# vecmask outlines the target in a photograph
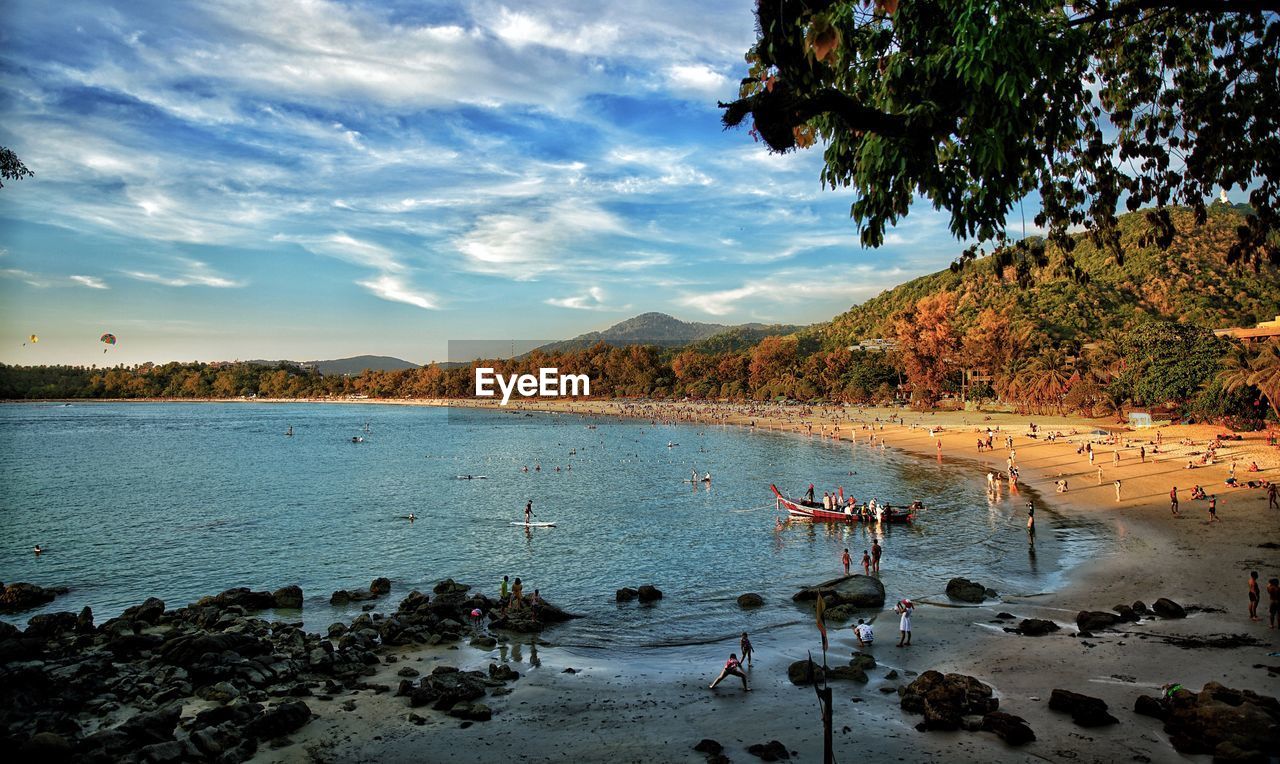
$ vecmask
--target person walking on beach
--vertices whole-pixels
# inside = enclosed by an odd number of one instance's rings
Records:
[[[1122,485],[1121,481],[1117,479],[1114,483],[1115,493],[1117,502],[1121,502],[1121,491]]]
[[[1270,628],[1275,629],[1280,623],[1280,578],[1273,577],[1268,581],[1267,591],[1269,598],[1269,624]]]
[[[864,575],[870,575],[871,559],[866,549],[864,552],[862,559],[862,565],[864,569]]]
[[[1248,583],[1248,608],[1251,621],[1258,621],[1257,610],[1260,599],[1259,575],[1257,571],[1251,571]]]
[[[1277,486],[1275,483],[1271,483],[1268,488],[1268,509],[1275,508],[1280,510],[1280,501],[1278,501],[1278,495]]]
[[[1208,512],[1210,517],[1209,522],[1211,523],[1218,522],[1218,519],[1216,509],[1216,495],[1212,495],[1209,499]]]
[[[752,664],[752,658],[754,651],[753,646],[748,636],[748,632],[743,632],[740,641],[740,649],[742,653],[742,659],[750,668]]]
[[[1179,516],[1179,511],[1178,490],[1176,486],[1172,487],[1170,492],[1171,508],[1171,512],[1173,516]]]
[[[902,647],[909,646],[911,641],[911,618],[914,607],[910,600],[904,598],[897,603],[895,610],[900,616],[900,640],[897,646]]]
[[[735,653],[731,653],[718,677],[711,684],[708,689],[715,689],[720,682],[730,675],[735,675],[742,679],[744,691],[750,691],[745,673],[740,668],[740,661]]]
[[[1145,463],[1146,451],[1144,446],[1140,446],[1140,458],[1142,463]]]
[[[882,548],[879,543],[878,539],[873,539],[871,550],[871,564],[872,570],[875,575],[878,575],[880,571],[880,561],[882,554]]]
[[[1099,486],[1102,484],[1103,476],[1103,470],[1101,466],[1098,466],[1097,471],[1097,483]]]
[[[844,548],[841,560],[843,565],[845,576],[849,575],[851,560],[850,552],[848,548]]]
[[[1034,536],[1035,534],[1035,520],[1034,522],[1035,508],[1033,502],[1029,500],[1027,503],[1028,516],[1027,525],[1027,531],[1029,535]]]

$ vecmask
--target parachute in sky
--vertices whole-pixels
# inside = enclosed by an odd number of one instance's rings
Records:
[[[110,333],[104,333],[100,338],[100,342],[104,343],[109,346],[113,346],[117,343],[117,339],[115,335]],[[106,353],[109,348],[104,348],[103,352]]]
[[[24,347],[28,344],[36,344],[39,340],[38,336],[34,334],[31,334],[26,342],[22,343]]]

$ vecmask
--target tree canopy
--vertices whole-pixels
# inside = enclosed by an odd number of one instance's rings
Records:
[[[1022,198],[1037,192],[1042,205],[1035,219],[1064,250],[1071,248],[1070,227],[1085,225],[1094,241],[1120,254],[1115,226],[1117,210],[1148,208],[1149,233],[1157,243],[1172,237],[1169,206],[1188,206],[1200,220],[1218,188],[1246,189],[1255,214],[1239,227],[1229,261],[1280,263],[1280,107],[1280,0],[1081,0],[1070,5],[1042,0],[758,0],[758,39],[746,55],[750,68],[737,101],[723,105],[725,126],[738,126],[750,116],[752,133],[777,152],[824,144],[823,185],[852,188],[856,196],[850,210],[866,246],[880,246],[887,228],[905,216],[917,194],[950,214],[950,230],[957,238],[1002,243],[1008,217]]]
[[[0,147],[0,183],[0,188],[4,187],[2,180],[17,180],[34,175],[13,151],[4,147]]]

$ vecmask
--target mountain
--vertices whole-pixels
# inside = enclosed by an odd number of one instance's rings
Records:
[[[771,334],[790,334],[801,327],[790,325],[769,325],[754,323],[732,326],[718,324],[682,321],[664,313],[648,312],[620,322],[602,331],[589,332],[567,340],[550,343],[539,348],[546,353],[589,347],[599,342],[617,346],[633,344],[645,344],[663,347],[680,347],[697,342],[711,342],[730,350],[748,346]]]
[[[348,358],[300,362],[289,361],[252,360],[245,362],[256,365],[276,366],[281,364],[304,367],[314,367],[323,375],[357,375],[367,369],[378,371],[397,371],[407,369],[418,368],[419,365],[394,357],[361,355]]]
[[[1086,343],[1113,332],[1126,330],[1147,319],[1181,322],[1212,328],[1252,325],[1280,314],[1280,270],[1264,264],[1259,271],[1225,262],[1225,254],[1244,221],[1244,210],[1215,203],[1204,226],[1197,226],[1189,209],[1172,211],[1176,232],[1169,247],[1162,249],[1143,240],[1148,227],[1142,211],[1119,217],[1123,262],[1091,243],[1083,233],[1075,237],[1074,266],[1057,246],[1034,242],[1029,253],[992,255],[970,263],[958,271],[944,270],[900,284],[832,319],[829,324],[812,326],[806,333],[821,334],[826,345],[851,344],[864,339],[890,336],[894,316],[923,297],[946,291],[957,293],[957,322],[962,331],[984,308],[992,308],[1057,341]]]

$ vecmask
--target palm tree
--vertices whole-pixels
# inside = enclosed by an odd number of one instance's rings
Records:
[[[1032,360],[1028,367],[1027,373],[1029,377],[1026,388],[1032,401],[1040,405],[1053,404],[1061,414],[1062,400],[1068,388],[1071,377],[1065,353],[1056,349],[1048,349]]]
[[[1248,383],[1256,387],[1267,401],[1276,417],[1280,420],[1280,340],[1273,340],[1264,345],[1256,356],[1249,363],[1250,373],[1247,379]]]

